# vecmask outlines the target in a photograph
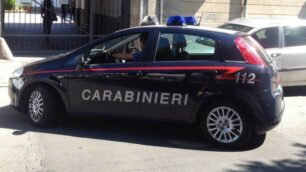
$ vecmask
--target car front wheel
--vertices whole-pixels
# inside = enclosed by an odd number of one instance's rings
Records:
[[[55,94],[50,90],[42,86],[37,86],[39,87],[36,87],[30,92],[28,100],[28,115],[31,122],[35,125],[41,127],[45,127],[51,125],[55,123],[58,112],[57,102]]]

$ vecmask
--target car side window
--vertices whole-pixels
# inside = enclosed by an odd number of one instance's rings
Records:
[[[175,33],[162,33],[159,38],[156,54],[155,59],[155,61],[171,61],[194,60],[213,60],[215,59],[216,49],[216,41],[210,38],[203,36],[189,34]]]
[[[105,63],[109,62],[108,55],[108,49],[118,44],[126,38],[126,36],[120,36],[122,37],[118,37],[105,41],[94,46],[90,49],[87,57],[89,62],[89,64],[96,64]]]
[[[112,63],[120,62],[115,60],[116,59],[112,57],[112,54],[117,53],[127,54],[130,53],[136,53],[142,51],[143,51],[140,45],[140,37],[141,33],[136,33],[138,34],[131,34],[113,38],[109,40],[105,41],[94,46],[89,50],[88,57],[90,60],[90,64]],[[119,61],[122,62],[126,62],[125,60],[123,61]]]
[[[302,26],[298,27],[284,27],[285,46],[285,47],[300,46],[305,46],[306,44],[306,26]]]
[[[279,46],[279,28],[277,27],[270,27],[272,28],[268,28],[262,29],[253,34],[252,35],[253,38],[260,43],[262,47],[266,49],[269,48],[278,48]]]

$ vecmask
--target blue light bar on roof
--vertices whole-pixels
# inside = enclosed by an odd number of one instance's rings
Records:
[[[198,25],[198,22],[194,16],[188,16],[184,17],[185,20],[187,25],[191,25],[195,26]]]
[[[167,26],[185,26],[187,24],[184,18],[185,17],[179,16],[172,16],[168,18],[167,22]]]

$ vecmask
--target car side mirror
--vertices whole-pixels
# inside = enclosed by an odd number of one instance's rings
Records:
[[[77,65],[76,70],[79,72],[81,72],[86,64],[88,64],[89,61],[90,63],[90,58],[85,58],[85,56],[83,55],[81,56],[77,59]]]

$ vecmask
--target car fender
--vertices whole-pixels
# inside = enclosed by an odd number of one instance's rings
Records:
[[[203,109],[212,103],[219,100],[227,100],[236,103],[242,107],[251,118],[256,120],[259,114],[262,114],[263,112],[260,107],[260,106],[255,97],[255,96],[245,91],[239,90],[233,90],[229,91],[223,90],[219,90],[214,92],[210,92],[210,94],[203,94],[200,98],[202,101],[197,104],[193,110],[192,113],[189,123],[197,123],[200,116],[203,111]]]
[[[62,83],[57,81],[53,79],[51,79],[52,77],[50,78],[42,79],[38,79],[27,81],[20,91],[19,100],[18,104],[20,104],[22,108],[20,109],[23,111],[25,111],[25,102],[28,95],[33,88],[38,85],[43,85],[47,87],[52,89],[57,95],[58,98],[60,99],[59,102],[62,102],[64,106],[63,106],[66,110],[67,108],[68,102],[66,96],[67,98],[67,93],[66,89],[62,86]]]

